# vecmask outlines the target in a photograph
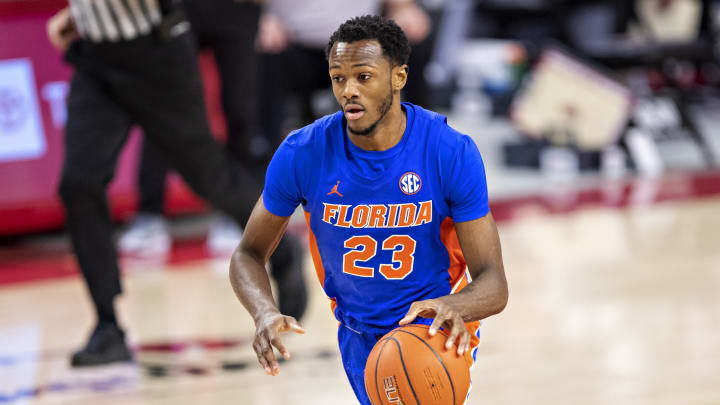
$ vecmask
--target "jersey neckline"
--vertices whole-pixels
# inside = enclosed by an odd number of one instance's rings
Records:
[[[368,151],[360,148],[352,143],[347,133],[346,122],[344,116],[338,121],[341,127],[342,141],[340,145],[346,152],[342,154],[349,160],[353,158],[371,160],[378,160],[391,159],[399,155],[407,146],[412,135],[416,112],[412,104],[404,102],[400,104],[406,114],[406,126],[401,139],[396,145],[384,151]],[[369,177],[366,173],[361,173],[351,168],[354,165],[343,165],[343,171],[345,175],[365,181],[376,181],[381,179],[399,163],[400,159],[394,159],[385,171]]]
[[[371,151],[360,148],[351,141],[347,132],[347,125],[344,116],[342,122],[344,139],[350,152],[354,155],[366,159],[379,160],[391,157],[400,152],[408,141],[409,130],[412,122],[412,114],[411,109],[402,102],[401,106],[406,116],[406,127],[401,138],[397,144],[386,150],[382,151]]]

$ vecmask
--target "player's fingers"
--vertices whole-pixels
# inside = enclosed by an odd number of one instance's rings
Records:
[[[430,327],[428,332],[430,336],[434,336],[440,328],[447,320],[446,315],[442,312],[438,312],[435,317]]]
[[[303,334],[305,333],[305,330],[295,318],[290,316],[286,316],[285,319],[285,331],[291,331],[296,333]]]
[[[413,302],[410,307],[407,314],[399,321],[399,325],[406,325],[413,321],[417,317],[419,313],[423,308],[421,302]]]
[[[460,337],[460,340],[458,344],[458,349],[457,353],[458,355],[462,355],[468,351],[471,340],[471,336],[470,334],[464,326],[463,328],[463,332]]]
[[[263,353],[264,349],[260,341],[256,340],[253,344],[253,348],[256,353],[257,358],[259,363],[263,368],[266,374],[271,375],[272,370]]]
[[[446,341],[445,348],[447,350],[449,350],[455,343],[457,339],[461,334],[464,327],[453,324],[450,330],[451,331]]]
[[[290,358],[290,354],[288,350],[286,348],[281,341],[279,337],[277,337],[271,341],[271,345],[275,347],[283,356],[286,360]]]
[[[265,358],[262,354],[261,352],[257,352],[256,354],[259,363],[264,370],[264,371],[267,375],[271,375],[271,369]]]
[[[271,345],[267,341],[262,349],[262,354],[269,366],[270,370],[270,374],[274,376],[279,372],[279,364],[277,361],[275,354]]]
[[[271,327],[264,330],[259,334],[258,339],[260,346],[262,356],[264,357],[268,365],[270,370],[270,374],[274,376],[279,372],[279,365],[272,347],[271,342],[278,338],[278,332],[275,327]]]

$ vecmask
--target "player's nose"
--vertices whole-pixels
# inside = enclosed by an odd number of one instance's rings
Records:
[[[345,99],[350,100],[359,96],[359,92],[357,82],[354,80],[348,80],[343,90],[343,96]]]

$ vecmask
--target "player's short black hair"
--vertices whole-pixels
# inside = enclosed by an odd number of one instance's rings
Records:
[[[343,23],[332,35],[325,50],[326,55],[326,59],[328,59],[332,47],[339,42],[352,42],[364,40],[377,40],[381,46],[383,52],[390,60],[393,66],[399,66],[408,63],[408,59],[411,51],[410,44],[401,28],[392,20],[375,15],[366,15],[350,19]]]

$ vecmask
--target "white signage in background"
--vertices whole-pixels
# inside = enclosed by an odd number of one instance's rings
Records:
[[[62,129],[66,122],[67,117],[66,100],[69,90],[69,83],[62,81],[55,82],[50,82],[45,84],[42,89],[42,96],[44,100],[48,102],[54,127],[57,129]]]
[[[40,110],[38,106],[36,86],[31,60],[23,57],[22,59],[12,59],[0,60],[0,162],[38,158],[46,152],[46,145]]]

